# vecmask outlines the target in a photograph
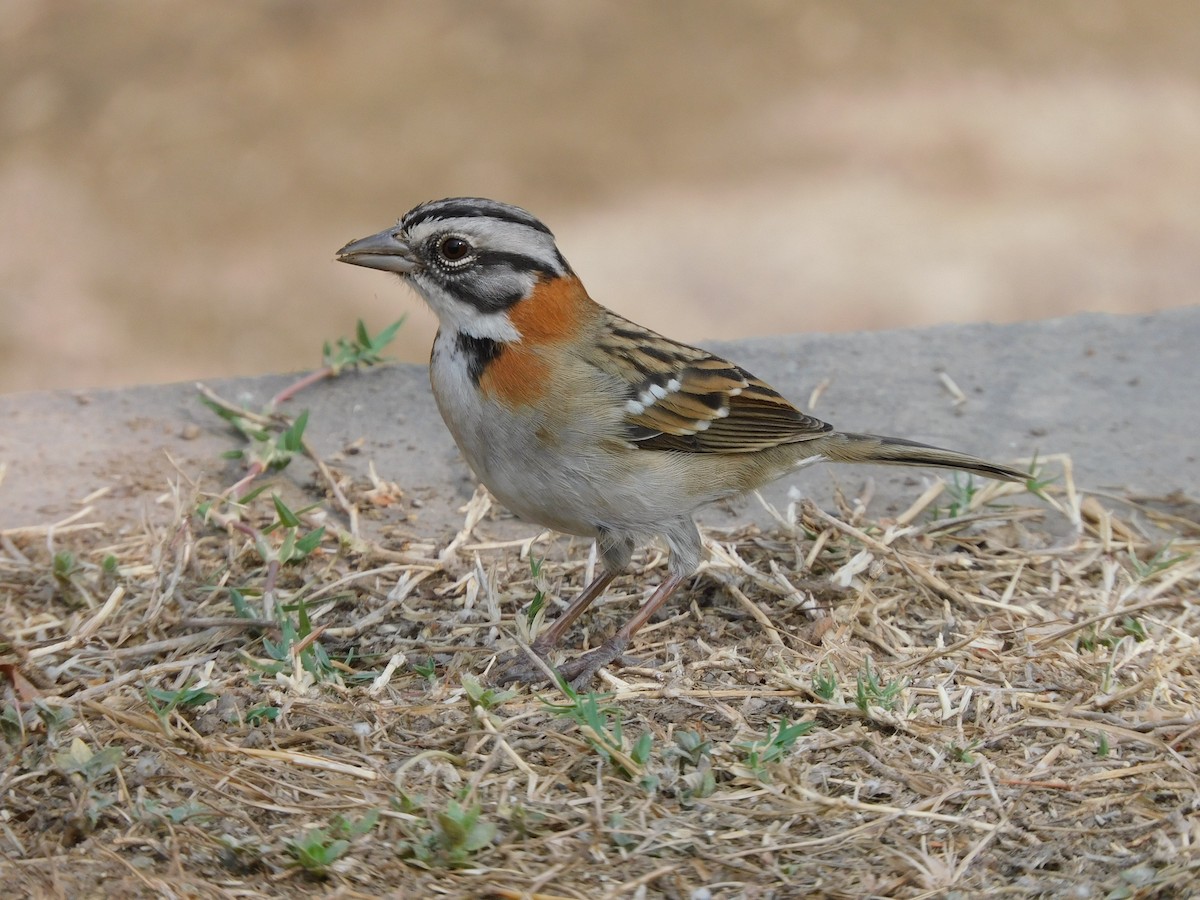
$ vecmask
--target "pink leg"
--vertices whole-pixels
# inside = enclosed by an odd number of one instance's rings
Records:
[[[554,623],[536,639],[533,648],[539,655],[543,655],[558,644],[581,614],[601,595],[615,577],[614,573],[605,570],[581,591]]]
[[[573,624],[594,601],[600,596],[615,577],[615,573],[606,569],[582,590],[569,605],[567,609],[536,639],[530,649],[538,656],[545,659],[551,650],[556,647]],[[494,677],[496,682],[502,684],[517,682],[533,684],[547,681],[544,670],[518,651],[506,660]]]
[[[684,574],[671,574],[651,595],[644,605],[625,624],[618,632],[596,649],[560,667],[560,674],[569,681],[576,690],[583,690],[601,668],[619,658],[627,648],[633,635],[650,620],[655,613],[665,604],[688,576]]]

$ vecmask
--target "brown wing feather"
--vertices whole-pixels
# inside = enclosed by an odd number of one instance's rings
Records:
[[[638,448],[705,453],[745,453],[816,438],[833,430],[828,424],[801,412],[764,382],[734,364],[705,351],[670,340],[607,311],[596,354],[588,361],[628,384],[626,415],[629,442]]]

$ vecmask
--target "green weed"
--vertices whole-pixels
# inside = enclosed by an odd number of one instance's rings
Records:
[[[490,845],[496,834],[496,826],[481,819],[482,809],[478,804],[467,807],[451,799],[443,811],[435,811],[417,824],[416,833],[399,845],[400,855],[426,868],[458,869],[469,866],[477,852]]]
[[[810,732],[814,726],[815,722],[804,722],[790,723],[782,717],[775,732],[768,731],[767,737],[761,741],[738,744],[746,751],[745,764],[758,779],[765,782],[769,779],[766,769],[767,764],[777,761],[792,749],[798,738]]]

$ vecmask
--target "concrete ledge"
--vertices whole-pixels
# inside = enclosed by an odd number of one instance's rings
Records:
[[[1072,456],[1078,485],[1123,493],[1200,495],[1200,313],[1200,307],[1134,317],[1089,314],[1043,322],[833,335],[800,334],[707,346],[732,358],[805,407],[816,384],[830,380],[813,412],[842,429],[906,436],[1004,461],[1053,452]],[[191,383],[101,390],[0,395],[0,465],[8,465],[0,490],[0,529],[53,521],[78,510],[82,499],[107,488],[91,502],[96,516],[111,522],[138,520],[180,471],[216,490],[237,479],[237,467],[219,454],[241,444],[200,402]],[[309,389],[290,405],[311,410],[308,435],[319,452],[354,474],[363,474],[372,459],[378,473],[423,502],[405,529],[436,540],[461,521],[457,510],[473,483],[435,409],[423,365],[401,365],[340,378]],[[835,480],[853,492],[869,477],[876,480],[876,514],[914,498],[918,470],[824,466],[773,486],[768,499],[782,500],[790,483],[826,503]],[[211,382],[218,393],[255,408],[292,379],[287,375]],[[968,398],[958,406],[937,376],[945,370]],[[282,477],[303,483],[312,470],[295,464]],[[707,514],[709,524],[728,521],[730,509]],[[360,440],[358,453],[340,453]]]

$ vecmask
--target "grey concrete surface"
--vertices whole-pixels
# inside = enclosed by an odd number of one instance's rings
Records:
[[[840,428],[903,436],[1006,461],[1061,452],[1072,456],[1077,485],[1125,494],[1200,496],[1200,306],[1144,316],[1083,315],[1041,322],[834,335],[792,334],[733,343],[707,342],[706,346],[737,361],[805,407],[816,385],[829,380],[813,412]],[[143,517],[170,513],[162,498],[172,479],[194,480],[215,491],[237,479],[238,465],[220,456],[241,442],[199,402],[194,384],[168,384],[115,390],[39,392],[0,396],[0,530],[53,521],[77,511],[91,494],[89,518],[131,526]],[[423,366],[399,365],[345,376],[310,388],[290,404],[291,410],[310,409],[309,439],[341,469],[362,476],[370,459],[381,477],[398,483],[421,506],[385,508],[369,527],[388,526],[392,540],[410,534],[443,541],[461,520],[458,509],[473,483],[435,409]],[[884,513],[911,502],[927,474],[918,470],[826,465],[783,480],[765,493],[780,503],[791,485],[826,504],[836,483],[852,496],[874,478],[873,513]],[[290,375],[210,382],[210,386],[231,400],[256,408],[292,379]],[[310,484],[312,469],[302,462],[277,476],[294,490]],[[727,524],[731,516],[755,515],[750,503],[706,514],[708,524]],[[938,376],[944,370],[968,398],[958,405]]]

